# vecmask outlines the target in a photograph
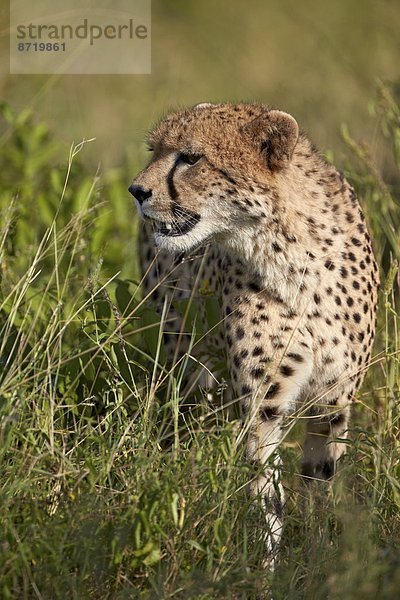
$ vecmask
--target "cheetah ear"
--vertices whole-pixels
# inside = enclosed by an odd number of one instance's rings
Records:
[[[270,110],[255,119],[245,126],[244,129],[251,139],[253,144],[257,146],[271,171],[275,171],[283,169],[290,161],[299,136],[299,129],[296,120],[290,115],[284,112],[277,110]]]
[[[193,109],[199,109],[211,107],[216,105],[212,104],[214,103],[207,102],[202,102],[193,106]]]

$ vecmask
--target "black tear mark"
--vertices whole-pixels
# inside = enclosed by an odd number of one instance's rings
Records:
[[[179,155],[175,160],[175,161],[166,178],[167,185],[169,194],[171,198],[171,199],[176,201],[179,195],[174,182],[173,179],[175,172],[179,162]]]

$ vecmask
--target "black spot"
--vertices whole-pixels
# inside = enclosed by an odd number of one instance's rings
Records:
[[[260,346],[256,346],[253,350],[252,355],[255,357],[259,356],[263,354],[263,348]]]
[[[358,290],[359,288],[360,290],[360,283],[358,281],[354,280],[352,286],[353,284],[353,288]]]
[[[268,407],[270,406],[261,408],[259,413],[262,421],[267,421],[275,419],[279,417],[278,407]]]
[[[347,304],[350,308],[354,303],[354,302],[353,298],[349,297],[348,297],[346,301]]]
[[[262,358],[261,358],[259,362],[262,363],[270,363],[271,361],[271,359],[269,357],[265,356]],[[269,381],[269,376],[268,379]]]
[[[225,177],[228,181],[234,185],[236,185],[237,181],[236,183],[235,179],[228,175],[228,173],[222,169],[218,169],[219,173]]]
[[[237,354],[235,354],[233,360],[233,362],[236,367],[236,368],[240,368],[242,361],[239,355]]]
[[[282,252],[282,249],[277,243],[273,242],[272,244],[272,248],[274,251],[275,252]]]
[[[278,340],[280,339],[274,338],[276,339],[272,339],[272,344],[274,348],[279,349],[283,349],[285,347],[283,343]]]
[[[344,425],[346,422],[346,415],[342,413],[340,413],[338,414],[333,416],[330,420],[330,424],[336,426]]]
[[[292,352],[285,355],[289,358],[290,358],[296,362],[300,363],[304,361],[304,357],[297,353],[292,353]]]
[[[361,243],[359,239],[353,237],[352,239],[351,237],[351,243],[352,241],[353,245],[357,246],[361,246]]]
[[[248,285],[248,286],[252,291],[257,292],[261,292],[261,288],[257,283],[253,282],[249,282]]]
[[[243,328],[242,327],[238,327],[236,331],[236,335],[238,339],[243,339],[245,332]]]
[[[264,368],[256,367],[252,369],[251,369],[250,373],[251,375],[254,379],[258,379],[262,378],[265,372]]]
[[[288,376],[286,377],[292,376],[295,371],[294,370],[291,366],[287,365],[281,365],[280,369],[280,373],[284,376]]]
[[[333,262],[329,260],[326,260],[324,264],[325,268],[332,271],[333,269],[334,271],[335,266]]]
[[[348,272],[346,268],[343,265],[340,270],[340,272],[343,278],[346,278],[348,276]]]
[[[341,300],[339,296],[335,296],[335,302],[339,307],[342,303]]]
[[[314,301],[316,304],[320,304],[321,299],[319,295],[315,293],[314,296]]]
[[[361,315],[358,313],[354,313],[353,318],[356,323],[360,323],[361,319]]]
[[[298,241],[297,240],[296,236],[292,235],[293,234],[284,233],[284,236],[286,240],[290,243],[294,243]]]
[[[242,395],[246,395],[251,393],[251,387],[249,385],[245,384],[246,385],[243,385],[241,389]]]
[[[271,384],[270,384],[269,388],[265,395],[265,398],[271,398],[275,396],[276,396],[280,389],[280,384],[278,383],[273,383]]]

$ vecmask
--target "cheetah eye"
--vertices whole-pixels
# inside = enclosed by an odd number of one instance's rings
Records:
[[[192,153],[180,153],[179,158],[185,163],[191,165],[193,165],[201,159],[202,157],[201,155]]]

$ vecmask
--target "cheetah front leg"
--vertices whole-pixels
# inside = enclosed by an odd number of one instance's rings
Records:
[[[280,470],[281,460],[276,451],[282,438],[282,424],[283,418],[276,416],[271,420],[267,417],[268,409],[263,411],[266,418],[253,417],[249,415],[250,429],[246,451],[249,461],[254,465],[256,472],[250,486],[251,494],[255,500],[260,500],[265,514],[266,529],[264,536],[266,548],[266,557],[264,561],[265,566],[273,568],[282,530],[283,520],[284,501],[285,497],[283,487],[280,480]]]
[[[265,512],[266,526],[265,540],[266,544],[266,557],[264,565],[273,568],[282,530],[283,521],[284,493],[280,480],[280,461],[277,450],[286,430],[283,426],[286,417],[295,411],[301,398],[302,392],[311,375],[313,364],[311,344],[307,342],[299,331],[295,332],[283,322],[279,337],[275,335],[268,329],[259,337],[260,330],[254,326],[247,331],[256,333],[255,343],[251,344],[248,339],[244,345],[240,340],[242,331],[240,327],[228,334],[227,338],[232,360],[232,377],[236,382],[236,389],[241,399],[241,406],[244,417],[244,430],[247,434],[247,456],[257,469],[257,474],[249,487],[253,496],[260,499]]]

